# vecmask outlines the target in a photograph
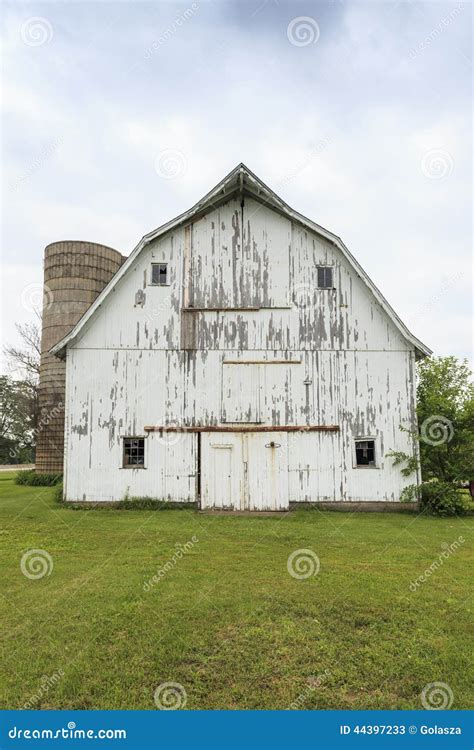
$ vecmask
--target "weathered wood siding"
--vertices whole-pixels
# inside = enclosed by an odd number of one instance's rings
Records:
[[[240,200],[232,200],[188,226],[176,230],[147,246],[67,353],[66,495],[71,500],[109,500],[122,498],[126,493],[186,501],[197,499],[197,435],[188,433],[150,434],[146,437],[146,469],[122,469],[122,437],[145,435],[144,426],[153,424],[208,425],[251,422],[276,426],[320,424],[341,426],[338,433],[289,433],[284,448],[288,470],[289,501],[348,500],[398,500],[403,487],[414,480],[403,478],[385,454],[390,450],[414,451],[410,435],[399,428],[414,426],[414,352],[336,247],[324,239],[248,197],[242,210]],[[378,468],[354,468],[354,441],[356,437],[376,438]],[[152,262],[169,263],[169,287],[150,286]],[[334,289],[317,289],[317,265],[334,266]]]

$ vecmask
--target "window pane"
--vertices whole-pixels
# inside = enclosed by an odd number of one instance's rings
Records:
[[[357,466],[370,465],[375,465],[375,443],[372,439],[368,441],[356,441],[356,462]]]
[[[167,285],[167,264],[152,264],[152,284],[159,285]]]
[[[333,288],[332,273],[332,267],[319,266],[317,270],[317,282],[319,288]]]
[[[136,466],[144,466],[144,438],[135,439],[133,438],[124,438],[123,463],[123,467]]]

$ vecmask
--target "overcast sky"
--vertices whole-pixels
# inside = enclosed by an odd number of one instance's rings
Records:
[[[472,358],[471,224],[472,220],[471,141],[472,5],[468,2],[285,2],[281,0],[133,2],[2,3],[3,63],[2,67],[3,101],[2,256],[3,340],[15,341],[14,323],[29,320],[41,286],[43,247],[52,241],[77,238],[107,244],[128,255],[142,235],[187,209],[241,160],[295,209],[340,236],[413,333],[438,354]]]

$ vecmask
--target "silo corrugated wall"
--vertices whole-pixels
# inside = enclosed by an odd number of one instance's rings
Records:
[[[64,443],[65,362],[50,354],[49,350],[71,330],[120,267],[125,259],[117,250],[95,243],[78,241],[61,241],[49,245],[45,248],[44,261],[44,285],[39,394],[39,414],[36,447],[36,472],[59,473],[63,472]]]

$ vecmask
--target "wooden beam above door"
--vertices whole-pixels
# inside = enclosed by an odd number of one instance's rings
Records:
[[[298,432],[302,433],[309,432],[336,432],[340,430],[339,425],[305,425],[297,426],[291,425],[279,426],[255,424],[235,424],[200,426],[181,426],[175,424],[171,425],[146,425],[143,430],[148,433],[153,432],[186,432],[190,433],[213,432]]]

